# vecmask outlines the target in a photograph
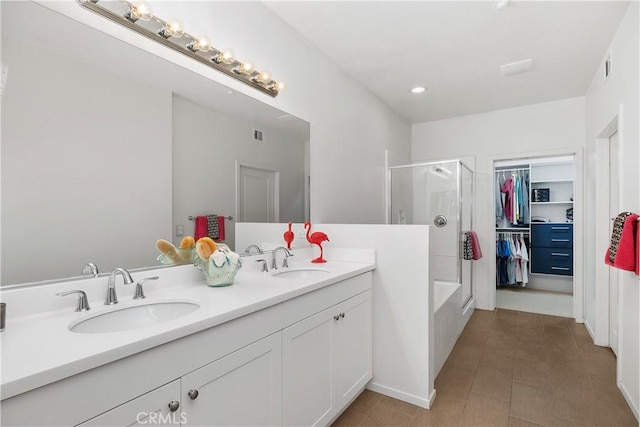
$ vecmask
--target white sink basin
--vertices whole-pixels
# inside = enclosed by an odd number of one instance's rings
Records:
[[[329,274],[330,272],[326,270],[314,268],[299,268],[295,269],[283,269],[272,273],[273,276],[279,278],[304,279],[311,279],[320,278]]]
[[[167,322],[182,317],[191,313],[198,309],[199,305],[193,302],[175,301],[155,302],[118,309],[74,322],[69,325],[69,330],[78,333],[109,333],[141,328]]]

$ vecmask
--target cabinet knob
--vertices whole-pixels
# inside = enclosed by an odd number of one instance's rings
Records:
[[[344,313],[340,313],[340,318],[344,318],[345,317],[345,313],[343,312]]]
[[[188,396],[191,400],[195,400],[198,396],[199,394],[198,390],[189,390],[187,394],[188,394]]]
[[[169,408],[171,412],[174,412],[178,410],[180,405],[178,401],[170,401],[168,405]]]
[[[333,317],[335,321],[339,321],[340,319],[340,315],[338,315],[340,314],[336,315]]]

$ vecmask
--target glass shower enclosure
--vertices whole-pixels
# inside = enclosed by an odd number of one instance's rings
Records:
[[[473,229],[472,217],[473,201],[473,171],[460,160],[420,163],[389,167],[387,171],[387,224],[420,224],[433,226],[432,238],[434,239],[433,276],[435,281],[458,283],[462,285],[462,297],[463,307],[472,297],[472,261],[463,260],[462,247],[464,233]]]

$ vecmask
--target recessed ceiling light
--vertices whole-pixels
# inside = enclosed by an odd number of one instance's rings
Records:
[[[422,93],[426,91],[426,88],[422,86],[418,86],[411,89],[411,91],[412,93],[417,94]]]
[[[511,0],[500,0],[495,3],[495,8],[498,10],[503,10],[509,5],[510,1]]]

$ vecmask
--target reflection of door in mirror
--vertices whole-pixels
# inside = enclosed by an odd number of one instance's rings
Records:
[[[238,211],[240,221],[245,222],[279,222],[279,172],[240,164],[239,166],[238,179],[239,184],[237,198],[239,202]]]

